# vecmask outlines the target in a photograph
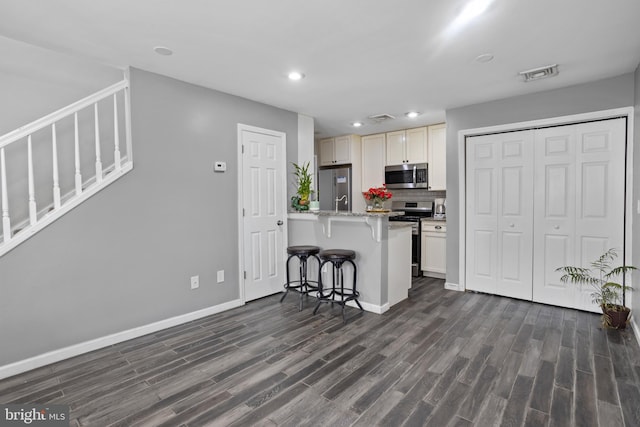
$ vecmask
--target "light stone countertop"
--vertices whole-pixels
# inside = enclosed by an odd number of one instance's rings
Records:
[[[290,214],[313,214],[319,216],[332,216],[355,217],[387,217],[403,215],[405,213],[401,211],[377,212],[369,212],[365,211],[361,212],[352,212],[340,211],[336,212],[332,210],[308,211],[299,211],[291,210],[287,212]]]

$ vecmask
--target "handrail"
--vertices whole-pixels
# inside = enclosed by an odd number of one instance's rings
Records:
[[[24,241],[128,172],[133,169],[131,134],[129,80],[126,75],[123,80],[43,117],[4,135],[0,136],[0,185],[2,196],[0,202],[1,229],[0,257]],[[50,128],[51,158],[52,187],[52,203],[40,210],[36,199],[36,170],[45,170],[33,165],[35,161],[47,160],[41,157],[35,157],[32,145],[32,134],[46,128]],[[113,97],[112,115],[113,121],[111,147],[113,154],[113,164],[104,170],[101,155],[101,143],[100,118],[104,113],[98,107],[99,102]],[[58,156],[57,122],[73,117],[73,161]],[[82,110],[93,108],[94,142],[87,138],[86,142],[80,141],[78,113]],[[28,216],[24,209],[11,212],[9,206],[17,196],[18,200],[23,196],[16,190],[21,182],[14,177],[23,172],[28,180],[28,200],[22,200],[28,205]],[[91,172],[83,178],[82,170],[89,165],[81,165],[80,147],[88,143],[95,144],[95,162]],[[19,158],[8,159],[5,153],[7,146],[15,143],[16,150],[26,149],[27,165],[14,161]],[[68,189],[61,177],[63,171],[73,171],[74,182],[73,189]],[[122,129],[118,118],[122,117],[118,107],[120,97],[124,110],[124,129]],[[120,134],[123,130],[126,147],[123,152],[120,146]],[[7,173],[7,167],[15,168],[11,178]],[[26,147],[21,144],[26,138]]]
[[[0,136],[0,149],[12,143],[38,131],[60,120],[116,93],[128,87],[129,83],[127,78],[110,86],[56,111],[19,128],[4,135]]]

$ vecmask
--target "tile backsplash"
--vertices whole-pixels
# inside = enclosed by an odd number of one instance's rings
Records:
[[[446,198],[446,190],[440,191],[433,191],[418,189],[393,189],[391,191],[393,195],[392,200],[397,201],[420,202],[430,202],[437,198]]]

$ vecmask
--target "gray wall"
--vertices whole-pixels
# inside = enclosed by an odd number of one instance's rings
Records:
[[[230,301],[238,298],[237,153],[237,124],[241,123],[285,132],[287,136],[287,159],[297,159],[297,114],[136,69],[132,73],[132,107],[134,170],[126,176],[0,259],[0,278],[3,296],[0,300],[0,342],[4,343],[0,352],[0,366],[46,352]],[[227,161],[227,172],[213,174],[213,163],[217,160]],[[200,289],[190,290],[189,277],[200,275]],[[224,269],[225,283],[216,284],[216,271]]]
[[[0,64],[0,98],[0,136],[119,81],[124,77],[122,70],[31,45],[26,43],[0,36],[0,50],[3,54],[3,60]]]
[[[630,106],[634,105],[634,74],[630,73],[624,75],[565,88],[509,98],[485,103],[446,110],[447,137],[447,282],[459,285],[459,225],[460,218],[459,214],[460,174],[458,162],[459,156],[465,153],[458,153],[458,132],[461,130],[562,116]]]

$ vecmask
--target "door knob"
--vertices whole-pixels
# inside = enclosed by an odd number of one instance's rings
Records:
[[[277,223],[278,227],[279,226],[283,225],[283,221],[282,220],[278,220]]]

